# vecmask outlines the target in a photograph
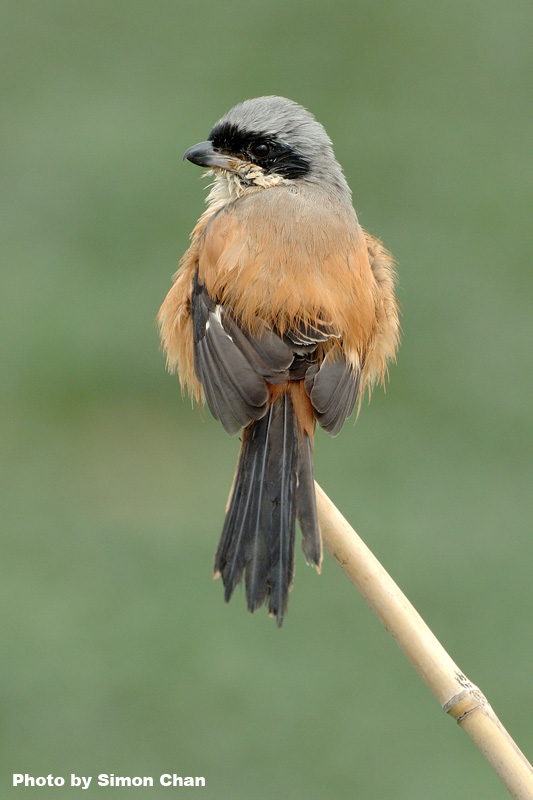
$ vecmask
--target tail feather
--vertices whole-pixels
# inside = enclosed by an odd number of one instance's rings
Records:
[[[247,516],[245,512],[245,522],[248,526],[248,536],[242,556],[246,571],[245,584],[248,607],[252,612],[264,603],[268,595],[269,542],[263,531],[269,526],[268,516],[270,511],[267,487],[268,475],[268,449],[266,445],[270,438],[272,429],[273,411],[270,407],[264,426],[250,432],[254,439],[253,444],[256,449],[254,456],[258,462],[259,468],[253,489],[254,501]]]
[[[284,394],[271,406],[278,430],[278,435],[272,436],[268,462],[267,486],[271,509],[270,528],[270,566],[267,581],[270,588],[269,613],[276,618],[280,626],[286,609],[289,589],[292,584],[294,572],[294,548],[297,482],[296,473],[298,450],[298,431],[294,412],[289,394]]]
[[[317,515],[313,469],[313,462],[312,443],[310,437],[304,433],[302,437],[301,447],[302,451],[299,461],[298,480],[298,488],[296,500],[296,512],[302,533],[302,548],[306,559],[309,564],[314,564],[320,573],[322,558],[322,544]]]
[[[248,473],[245,480],[239,480],[240,468],[238,473],[230,506],[227,513],[224,526],[216,555],[215,567],[223,576],[225,588],[225,601],[229,602],[234,586],[241,581],[245,564],[243,554],[248,545],[249,535],[248,522],[254,518],[258,503],[257,491],[260,487],[257,480],[259,453],[255,450],[248,459]]]
[[[249,610],[253,612],[268,600],[270,614],[281,624],[287,607],[288,593],[292,583],[294,571],[295,520],[299,520],[303,535],[303,549],[307,560],[320,568],[321,556],[320,534],[317,521],[312,468],[312,447],[308,434],[299,427],[289,393],[284,393],[271,405],[265,417],[252,423],[244,432],[234,488],[215,560],[215,570],[221,574],[225,588],[225,600],[229,600],[235,587],[245,573],[246,594]]]

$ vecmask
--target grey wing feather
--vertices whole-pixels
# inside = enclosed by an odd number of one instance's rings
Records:
[[[338,434],[345,420],[353,411],[358,395],[361,372],[347,362],[339,348],[332,348],[321,363],[317,362],[317,347],[333,338],[340,338],[340,333],[321,319],[311,326],[303,323],[297,324],[280,336],[262,320],[257,320],[253,334],[211,298],[195,276],[191,305],[191,314],[193,323],[194,367],[197,378],[202,384],[206,401],[214,417],[219,421],[230,435],[266,415],[269,404],[268,384],[282,384],[289,380],[304,380],[305,389],[313,405],[315,416],[320,425],[334,436]]]
[[[262,322],[258,320],[258,330],[253,337],[239,326],[220,304],[215,303],[195,276],[191,305],[191,314],[193,326],[194,367],[197,378],[202,384],[206,401],[214,417],[221,422],[227,433],[233,434],[253,421],[262,418],[267,412],[269,395],[266,379],[271,383],[283,383],[289,376],[288,368],[294,356],[289,347]]]
[[[259,382],[258,377],[246,363],[240,352],[230,353],[217,341],[218,333],[212,333],[204,337],[197,345],[197,373],[203,385],[205,397],[213,416],[220,421],[227,432],[232,435],[255,419],[259,418],[267,412],[268,390],[264,381]],[[213,322],[210,327],[216,331],[216,326]]]
[[[239,326],[235,320],[223,311],[222,316],[222,322],[224,329],[250,362],[258,373],[267,379],[271,383],[284,383],[288,378],[288,371],[294,356],[293,350],[261,320],[257,320],[257,328],[252,336],[249,331]]]
[[[354,409],[357,399],[361,377],[361,371],[348,363],[342,354],[331,350],[320,366],[314,365],[307,373],[304,385],[307,393],[315,410],[315,416],[320,425],[334,437],[339,433],[345,420],[350,416]]]
[[[286,332],[285,336],[291,343],[302,346],[315,345],[324,342],[332,338],[340,338],[340,332],[336,331],[331,325],[321,320],[316,320],[314,325],[302,322],[298,323]]]

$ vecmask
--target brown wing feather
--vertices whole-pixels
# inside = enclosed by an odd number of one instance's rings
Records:
[[[377,381],[384,382],[387,372],[387,366],[390,361],[394,360],[400,339],[400,329],[398,305],[394,290],[394,285],[396,276],[395,267],[395,261],[380,240],[365,231],[364,233],[370,264],[374,278],[373,288],[375,315],[372,333],[369,340],[366,354],[362,378],[362,385],[371,385]]]
[[[193,290],[193,281],[198,269],[199,238],[203,231],[207,218],[203,217],[193,230],[191,245],[182,258],[179,269],[174,276],[174,281],[157,315],[157,322],[159,327],[162,347],[166,353],[168,370],[179,374],[182,390],[186,385],[192,398],[201,403],[203,396],[202,387],[195,374],[193,360],[193,327],[190,309],[190,302]]]

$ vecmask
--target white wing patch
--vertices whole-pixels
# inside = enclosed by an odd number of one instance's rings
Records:
[[[222,307],[220,304],[216,304],[214,312],[210,312],[209,317],[213,317],[216,321],[228,339],[233,342],[233,338],[231,336],[224,328],[222,322]],[[206,324],[206,333],[209,327],[209,318]]]

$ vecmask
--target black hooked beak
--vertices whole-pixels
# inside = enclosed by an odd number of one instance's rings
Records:
[[[215,149],[211,141],[206,141],[195,145],[187,150],[183,156],[183,160],[187,159],[191,162],[197,165],[210,168],[217,167],[235,172],[235,160]]]

